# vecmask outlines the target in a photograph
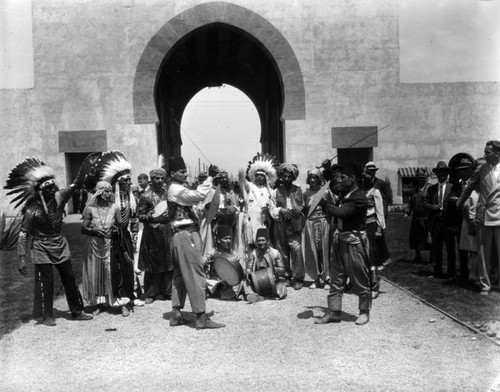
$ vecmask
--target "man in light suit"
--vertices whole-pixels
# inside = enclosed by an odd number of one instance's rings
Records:
[[[494,267],[497,275],[495,280],[498,282],[498,271],[500,271],[500,169],[500,141],[493,140],[487,142],[484,151],[484,157],[487,162],[478,169],[472,176],[462,194],[456,204],[461,207],[474,188],[479,186],[479,195],[478,206],[476,212],[476,223],[482,227],[482,241],[486,266],[492,265],[493,261],[497,263]]]
[[[443,244],[446,244],[447,256],[447,266],[448,278],[456,276],[454,250],[450,248],[454,245],[453,241],[449,241],[450,235],[448,235],[448,223],[446,219],[449,201],[453,185],[448,182],[449,169],[447,165],[444,161],[439,161],[436,167],[432,169],[438,179],[439,182],[429,187],[425,203],[425,207],[428,212],[428,229],[432,238],[432,252],[434,263],[434,276],[437,278],[443,278]]]

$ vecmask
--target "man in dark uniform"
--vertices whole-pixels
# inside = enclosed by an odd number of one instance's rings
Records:
[[[343,195],[338,205],[328,204],[327,209],[330,214],[337,219],[337,230],[334,236],[334,243],[333,250],[336,256],[332,258],[331,269],[331,289],[327,298],[328,310],[323,317],[315,321],[315,325],[341,322],[342,297],[346,287],[348,277],[353,287],[354,291],[359,297],[359,316],[356,321],[357,326],[368,323],[371,304],[371,298],[369,268],[369,253],[365,222],[368,203],[365,192],[358,187],[358,183],[361,172],[356,164],[346,162],[343,167],[340,182],[341,191]]]
[[[167,299],[171,299],[173,268],[170,255],[170,237],[167,210],[167,193],[164,187],[166,179],[166,171],[161,168],[150,171],[149,175],[151,182],[151,186],[140,196],[138,207],[138,218],[144,225],[139,254],[139,269],[145,271],[144,278],[144,293],[146,298],[145,303],[150,305],[157,299],[163,300]],[[161,209],[162,205],[164,207],[162,211],[155,211],[155,208]]]

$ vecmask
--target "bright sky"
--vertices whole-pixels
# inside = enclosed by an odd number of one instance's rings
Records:
[[[198,157],[201,161],[201,172],[204,163],[208,169],[210,162],[224,169],[230,174],[236,176],[239,168],[246,169],[248,162],[261,148],[259,141],[260,137],[260,121],[255,107],[246,95],[239,90],[229,85],[224,85],[220,88],[206,88],[199,92],[190,102],[186,108],[181,123],[181,134],[183,142],[182,153],[186,163],[190,168],[193,176],[198,175]]]

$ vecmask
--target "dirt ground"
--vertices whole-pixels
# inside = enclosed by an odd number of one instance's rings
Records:
[[[364,326],[356,326],[357,296],[344,295],[343,320],[340,324],[313,325],[315,318],[322,316],[326,302],[326,291],[321,289],[290,290],[288,298],[282,301],[270,300],[254,304],[208,299],[207,308],[214,313],[213,320],[227,324],[225,329],[196,331],[192,326],[169,327],[170,301],[157,302],[135,310],[127,319],[117,314],[104,313],[86,322],[71,321],[64,298],[57,299],[57,327],[46,327],[33,320],[0,339],[0,391],[81,391],[95,390],[124,391],[157,390],[180,391],[217,390],[246,391],[250,390],[301,391],[500,391],[500,347],[482,336],[478,335],[383,280],[381,296],[374,301],[370,322]]]

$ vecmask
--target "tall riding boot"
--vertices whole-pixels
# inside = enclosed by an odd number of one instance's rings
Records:
[[[328,308],[324,316],[314,321],[315,324],[320,324],[337,323],[341,322],[341,297],[337,296],[330,296],[330,294],[327,298]]]
[[[358,318],[356,319],[355,324],[358,325],[363,325],[369,322],[369,310],[360,310],[360,314]]]

